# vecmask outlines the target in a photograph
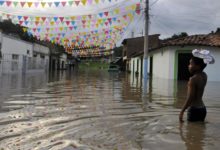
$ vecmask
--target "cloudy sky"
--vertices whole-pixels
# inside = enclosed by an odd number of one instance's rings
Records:
[[[220,1],[218,0],[150,0],[150,32],[151,34],[155,33],[159,33],[161,34],[161,38],[168,37],[174,34],[175,33],[186,32],[191,35],[192,34],[198,34],[209,33],[212,31],[216,31],[217,27],[220,27]]]
[[[150,0],[150,34],[161,34],[160,38],[164,38],[172,36],[175,33],[186,32],[191,35],[192,34],[199,34],[208,33],[217,29],[217,27],[220,27],[220,0]],[[102,11],[110,10],[116,7],[121,7],[140,1],[138,0],[119,0],[109,3],[105,3],[97,5],[89,6],[84,6],[72,8],[62,9],[51,8],[41,9],[15,8],[0,7],[0,11],[19,15],[21,14],[26,15],[26,14],[30,15],[48,16],[61,15],[65,16],[74,15],[93,14]],[[127,38],[131,36],[131,32],[134,31],[136,36],[140,36],[144,29],[144,14],[135,18],[134,23],[130,25],[129,29],[126,33],[123,38]],[[29,0],[32,1],[44,1],[42,0]],[[21,0],[15,0],[18,1],[23,1]]]

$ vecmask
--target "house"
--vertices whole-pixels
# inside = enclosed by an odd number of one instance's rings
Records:
[[[60,56],[59,63],[60,61],[59,68],[59,69],[64,70],[62,69],[67,69],[67,53],[62,53]]]
[[[67,55],[68,57],[67,53],[58,53],[58,52],[56,53],[54,52],[50,54],[50,71],[60,70],[64,70],[67,69],[68,60],[67,59]]]
[[[123,46],[123,61],[125,61],[126,65],[126,70],[129,72],[134,73],[140,76],[142,75],[143,61],[144,43],[144,37],[135,37],[137,38],[132,38],[126,39],[122,42]],[[159,47],[160,42],[159,37],[160,35],[158,34],[154,34],[156,35],[150,35],[149,38],[149,48],[152,49]]]
[[[8,73],[21,73],[38,72],[47,71],[49,67],[49,48],[40,44],[28,42],[20,39],[17,35],[11,34],[5,34],[1,32],[0,33],[0,41],[1,45],[0,49],[1,55],[0,72],[1,74]]]
[[[156,77],[168,79],[187,80],[189,79],[190,75],[188,71],[188,67],[189,61],[192,55],[191,53],[193,49],[206,49],[211,51],[215,58],[215,64],[211,65],[207,65],[205,71],[208,75],[208,80],[211,81],[220,81],[220,70],[216,69],[220,67],[220,31],[219,29],[214,33],[197,35],[193,35],[175,39],[165,40],[161,41],[161,43],[160,47],[153,49],[150,50],[149,55],[149,63],[151,67],[150,68],[148,72],[154,76]]]
[[[159,35],[153,35],[149,36],[148,70],[149,75],[153,77],[164,79],[187,80],[189,79],[190,75],[188,71],[188,67],[189,61],[192,55],[191,52],[195,49],[206,49],[211,51],[215,58],[215,64],[209,65],[205,68],[205,71],[208,75],[208,81],[220,81],[220,70],[216,69],[220,64],[220,48],[220,29],[216,30],[218,31],[207,34],[193,35],[179,38],[163,40],[159,40]],[[124,45],[123,52],[123,60],[126,61],[126,70],[141,77],[143,68],[143,61],[144,37],[139,37],[137,38],[125,39],[122,44]]]
[[[43,70],[48,71],[49,69],[49,57],[50,49],[48,47],[41,44],[35,43],[33,43],[33,60],[32,58],[33,65],[29,65],[31,69],[39,70]],[[30,62],[27,64],[31,64]],[[29,58],[31,58],[30,56]]]

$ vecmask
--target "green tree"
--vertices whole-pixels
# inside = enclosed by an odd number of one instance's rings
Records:
[[[183,37],[187,37],[189,35],[185,32],[180,32],[182,33],[174,34],[171,38],[171,39],[182,38]]]

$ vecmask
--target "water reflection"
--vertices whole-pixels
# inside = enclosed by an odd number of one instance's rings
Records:
[[[207,120],[204,126],[200,124],[188,124],[186,121],[181,127],[178,120],[179,108],[185,99],[186,91],[186,82],[178,82],[155,78],[147,81],[147,91],[143,91],[143,83],[141,79],[130,74],[120,73],[109,73],[104,71],[84,70],[77,71],[71,71],[55,72],[47,76],[43,75],[29,75],[21,77],[15,76],[8,77],[1,81],[1,95],[8,95],[3,99],[1,96],[0,131],[0,148],[9,149],[62,149],[67,150],[71,149],[76,150],[80,149],[111,150],[122,150],[161,149],[161,147],[165,150],[180,149],[191,149],[195,150],[208,149],[218,149],[218,142],[220,139],[220,120],[218,116],[220,107],[219,96],[215,89],[219,89],[220,83],[208,83],[204,99],[207,106],[208,113]],[[4,85],[7,90],[3,91]]]
[[[181,138],[184,142],[186,146],[187,150],[203,150],[203,148],[205,144],[205,137],[206,127],[205,123],[189,123],[187,124],[180,124],[180,134]]]

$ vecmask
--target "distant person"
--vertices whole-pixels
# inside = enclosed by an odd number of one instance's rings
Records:
[[[213,57],[208,50],[193,50],[192,55],[193,53],[193,57],[190,60],[188,68],[190,73],[192,76],[189,80],[188,82],[187,97],[186,101],[182,108],[181,113],[180,111],[179,118],[180,122],[183,122],[183,116],[186,109],[188,109],[187,116],[187,120],[190,121],[194,122],[195,121],[204,121],[206,116],[207,111],[202,99],[204,91],[207,81],[207,76],[205,72],[203,72],[204,68],[208,65],[206,64],[212,64],[214,63],[214,59]]]

